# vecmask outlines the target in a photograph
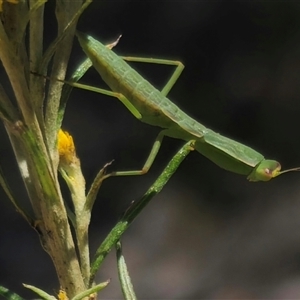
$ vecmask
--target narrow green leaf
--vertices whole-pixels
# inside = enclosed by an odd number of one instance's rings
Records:
[[[21,206],[17,200],[14,196],[11,189],[8,184],[3,174],[1,167],[0,168],[0,187],[1,185],[3,189],[9,199],[13,204],[18,212],[22,215],[27,222],[32,226],[34,223],[33,219],[25,209],[21,207]]]
[[[23,284],[23,286],[31,290],[37,294],[41,297],[46,300],[56,300],[56,297],[55,297],[36,287],[31,285]]]
[[[0,118],[4,121],[8,123],[15,123],[19,118],[19,116],[16,110],[12,104],[4,89],[2,85],[0,83]]]
[[[124,299],[129,300],[133,300],[137,299],[135,294],[131,280],[124,257],[122,253],[122,246],[120,241],[119,241],[116,246],[117,252],[116,251],[117,257],[117,262],[119,279],[120,281]]]
[[[2,286],[0,286],[0,295],[9,300],[26,300],[22,298],[22,297],[15,293],[9,290],[9,289]]]
[[[126,211],[119,222],[114,226],[105,239],[96,251],[94,259],[91,265],[91,273],[89,286],[92,285],[96,274],[106,256],[120,239],[129,226],[155,195],[159,193],[169,180],[176,171],[179,166],[192,149],[193,150],[194,141],[189,141],[175,154],[161,174],[140,200],[132,203]]]
[[[57,1],[56,4],[55,14],[57,21],[58,35],[53,44],[48,48],[54,50],[51,63],[51,76],[54,78],[64,79],[65,77],[67,67],[66,63],[68,62],[72,47],[72,43],[77,20],[86,7],[91,3],[91,0],[87,0],[81,5],[82,1],[71,1],[72,5],[66,5],[64,1]],[[60,104],[61,94],[63,84],[56,80],[50,80],[46,97],[44,118],[45,122],[45,131],[50,153],[55,153],[56,149],[56,144],[55,142],[58,130],[57,125],[58,112]],[[42,69],[40,73],[45,74],[46,69]],[[49,53],[47,49],[46,53]]]
[[[69,97],[73,89],[73,86],[66,84],[65,84],[63,88],[59,106],[57,118],[57,129],[61,128],[61,126],[66,106]],[[89,58],[87,58],[78,66],[74,72],[69,80],[69,82],[76,82],[81,79],[88,70],[92,65],[92,64]]]
[[[70,27],[74,24],[86,8],[91,4],[92,0],[86,0],[85,2],[72,18],[65,28],[63,34],[59,35],[51,44],[44,55],[40,70],[41,71],[43,72],[47,68],[48,64],[56,50],[58,45],[62,40]]]
[[[110,282],[110,280],[108,280],[106,281],[94,286],[91,288],[77,295],[73,298],[70,300],[80,300],[84,298],[85,297],[89,296],[94,293],[96,293],[100,291],[106,287]]]
[[[103,168],[99,171],[94,180],[90,188],[86,198],[85,209],[91,211],[98,192],[101,185],[104,179],[108,178],[111,175],[109,174],[106,175],[106,169],[112,162],[109,163],[105,164]]]

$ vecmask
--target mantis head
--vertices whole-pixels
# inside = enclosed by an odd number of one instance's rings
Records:
[[[257,165],[247,178],[250,181],[268,181],[273,178],[285,173],[293,171],[300,171],[300,167],[290,169],[282,171],[279,170],[281,170],[281,166],[279,162],[272,160],[263,160],[262,162]]]

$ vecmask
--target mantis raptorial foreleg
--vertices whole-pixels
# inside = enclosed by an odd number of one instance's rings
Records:
[[[177,66],[175,70],[161,92],[165,96],[167,95],[173,86],[176,82],[184,68],[184,66],[181,62],[177,61],[168,60],[162,59],[144,58],[136,57],[122,57],[125,61],[136,62],[151,63]],[[142,175],[147,173],[152,165],[159,150],[164,136],[168,130],[164,130],[159,133],[155,141],[143,167],[139,170],[127,171],[122,171],[112,172],[110,176],[123,176]],[[120,100],[136,118],[140,119],[141,115],[137,108],[136,109],[133,105],[124,95],[108,90],[91,86],[89,86],[77,83],[70,83],[72,86],[103,94],[109,96],[114,97]]]

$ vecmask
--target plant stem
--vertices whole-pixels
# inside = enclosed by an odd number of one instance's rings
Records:
[[[174,156],[163,171],[162,173],[139,201],[133,202],[126,211],[119,222],[118,222],[110,232],[97,250],[95,255],[94,260],[91,265],[91,272],[89,286],[92,286],[96,273],[107,255],[119,240],[124,233],[139,214],[156,194],[158,194],[166,184],[175,172],[181,163],[189,153],[193,149],[192,146],[194,142],[190,141],[183,146]]]

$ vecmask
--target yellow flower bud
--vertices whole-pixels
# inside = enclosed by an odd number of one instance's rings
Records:
[[[73,163],[76,158],[76,154],[75,147],[72,136],[67,132],[60,129],[58,133],[58,136],[57,145],[60,158],[60,160],[65,162],[65,163],[69,164]]]
[[[59,162],[58,169],[68,186],[71,193],[72,200],[74,205],[75,213],[77,215],[81,213],[85,204],[86,197],[85,192],[85,180],[83,176],[80,164],[80,161],[76,154],[75,148],[72,136],[67,132],[60,129],[58,133],[57,143],[57,147],[59,155]],[[66,300],[63,297],[63,293],[60,300]]]
[[[58,294],[58,299],[61,300],[69,300],[69,298],[67,296],[66,292],[62,289],[61,288]]]

